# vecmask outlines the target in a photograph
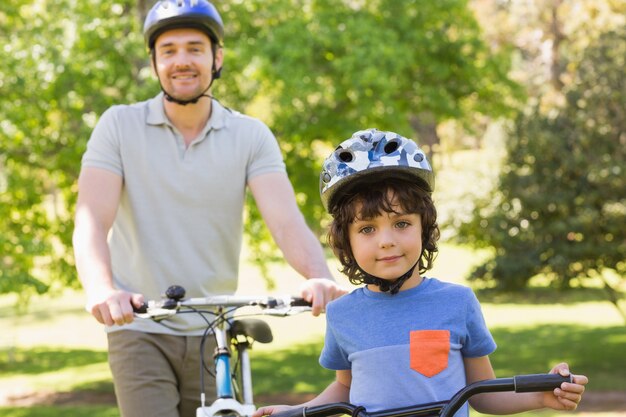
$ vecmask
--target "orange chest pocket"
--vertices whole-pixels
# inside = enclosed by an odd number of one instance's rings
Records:
[[[412,369],[427,377],[431,377],[445,370],[448,366],[448,360],[450,348],[450,334],[449,330],[418,330],[410,332],[410,365]]]

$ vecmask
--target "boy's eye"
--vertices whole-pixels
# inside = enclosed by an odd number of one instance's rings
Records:
[[[373,232],[374,230],[375,229],[371,226],[365,226],[360,229],[359,232],[365,234],[369,234]]]
[[[400,229],[402,229],[406,228],[410,226],[410,223],[406,221],[400,221],[396,223],[396,227]]]

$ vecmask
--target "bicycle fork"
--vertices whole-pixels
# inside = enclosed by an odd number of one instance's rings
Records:
[[[201,393],[201,407],[197,408],[196,417],[233,416],[240,416],[242,417],[251,415],[256,409],[253,403],[250,360],[247,345],[238,346],[238,351],[241,370],[240,370],[242,394],[242,404],[235,397],[235,392],[232,381],[229,342],[227,338],[227,331],[224,325],[220,325],[215,330],[216,343],[215,364],[215,375],[217,399],[209,406],[205,405],[205,393]]]

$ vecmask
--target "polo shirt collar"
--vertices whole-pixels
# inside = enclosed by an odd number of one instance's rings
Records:
[[[159,125],[166,124],[171,126],[171,123],[165,113],[163,102],[164,98],[163,91],[156,96],[148,101],[148,112],[146,122],[150,125]],[[219,129],[225,126],[227,113],[226,109],[216,100],[212,98],[212,113],[210,118],[207,123],[206,130],[215,129]]]

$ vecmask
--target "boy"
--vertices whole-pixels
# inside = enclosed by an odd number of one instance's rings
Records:
[[[328,239],[352,284],[367,284],[328,305],[325,345],[320,358],[321,366],[336,370],[336,380],[315,398],[299,407],[338,402],[348,402],[362,406],[370,412],[422,403],[445,401],[466,384],[495,377],[489,358],[496,345],[484,321],[478,301],[470,288],[422,276],[432,265],[437,249],[439,234],[435,207],[431,198],[434,187],[434,176],[426,157],[415,142],[393,133],[372,129],[357,132],[340,146],[326,159],[320,179],[321,200],[333,218]],[[507,392],[479,394],[470,400],[472,407],[481,413],[509,414],[541,408],[572,410],[578,406],[588,378],[577,374],[571,383],[564,383],[552,392],[519,394]],[[271,406],[258,409],[254,417],[271,414],[291,408],[287,406]],[[551,373],[569,374],[568,365],[563,363],[552,368]],[[456,416],[468,416],[467,403]]]

